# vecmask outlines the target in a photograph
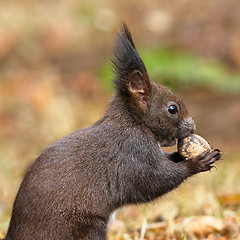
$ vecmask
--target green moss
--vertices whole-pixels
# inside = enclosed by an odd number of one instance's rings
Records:
[[[193,54],[181,51],[175,51],[167,49],[155,48],[150,49],[145,49],[140,51],[140,55],[145,63],[147,69],[152,79],[177,90],[200,86],[225,92],[240,93],[240,73],[231,73],[225,65],[219,61],[215,60],[209,60],[201,58]],[[100,74],[103,84],[107,90],[112,90],[112,85],[109,79],[113,76],[110,63],[106,63],[103,67]]]

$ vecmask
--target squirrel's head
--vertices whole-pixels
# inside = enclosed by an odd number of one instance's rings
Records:
[[[170,146],[176,144],[176,139],[183,138],[187,136],[195,131],[195,124],[188,112],[187,108],[182,100],[177,97],[174,93],[164,86],[150,80],[147,71],[143,62],[136,50],[133,40],[129,31],[125,24],[123,23],[121,31],[117,36],[115,47],[115,59],[113,62],[116,74],[115,85],[117,94],[124,102],[133,118],[150,129],[156,137],[161,146]]]

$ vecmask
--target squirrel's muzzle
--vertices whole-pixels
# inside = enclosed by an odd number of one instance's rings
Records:
[[[196,131],[196,126],[194,120],[193,121],[192,117],[188,117],[184,119],[183,119],[178,128],[178,132],[177,137],[179,139],[184,138],[193,133]]]

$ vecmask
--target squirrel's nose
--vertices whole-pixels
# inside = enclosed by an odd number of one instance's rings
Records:
[[[192,135],[196,130],[196,126],[194,120],[193,121],[192,117],[188,117],[186,120],[188,125],[189,125],[189,126],[191,130]]]
[[[188,118],[184,118],[178,128],[178,133],[179,137],[177,138],[184,138],[193,133],[196,131],[196,126],[194,120],[193,121],[192,117],[186,117]]]

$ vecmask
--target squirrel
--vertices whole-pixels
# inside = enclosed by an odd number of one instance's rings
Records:
[[[177,152],[169,154],[163,151],[162,147],[175,145],[177,140],[185,137],[194,132],[196,128],[194,122],[182,100],[166,87],[150,80],[145,66],[136,49],[130,32],[124,23],[115,41],[113,66],[116,74],[114,82],[115,86],[115,93],[103,117],[91,126],[78,131],[59,140],[45,149],[27,171],[15,199],[8,231],[3,240],[107,240],[107,228],[110,216],[117,209],[125,205],[149,202],[176,188],[189,177],[195,174],[211,170],[214,162],[220,159],[221,155],[220,150],[207,151],[192,159],[185,159]]]

